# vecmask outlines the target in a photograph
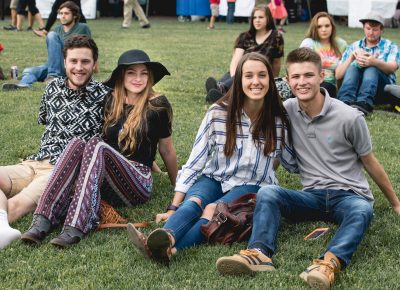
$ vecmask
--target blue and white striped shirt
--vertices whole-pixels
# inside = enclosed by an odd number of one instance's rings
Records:
[[[347,60],[353,52],[359,49],[362,49],[369,53],[373,55],[377,54],[376,58],[381,60],[385,62],[393,61],[397,63],[398,67],[400,66],[400,53],[398,45],[388,39],[382,38],[380,40],[374,47],[367,47],[365,42],[365,38],[350,44],[343,54],[341,59],[339,63],[340,64]],[[396,83],[396,77],[395,73],[392,73],[388,76],[392,84]],[[351,65],[357,65],[356,61],[353,61]]]
[[[201,174],[221,182],[223,192],[227,192],[236,186],[247,185],[256,185],[261,186],[278,183],[273,167],[273,159],[279,158],[283,166],[289,171],[294,172],[298,171],[295,154],[293,147],[287,143],[289,139],[286,128],[282,129],[282,122],[278,118],[276,126],[277,143],[276,150],[265,157],[263,153],[264,145],[263,139],[261,139],[262,146],[255,143],[252,137],[251,130],[251,120],[243,111],[241,119],[242,126],[241,130],[238,123],[236,145],[232,156],[228,157],[224,154],[224,146],[226,142],[226,120],[227,114],[226,110],[219,105],[215,104],[210,107],[205,116],[198,131],[189,159],[179,172],[176,184],[175,191],[186,193]],[[285,145],[282,144],[282,130],[285,135]]]

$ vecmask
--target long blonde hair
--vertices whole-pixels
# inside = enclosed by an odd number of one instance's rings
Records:
[[[156,95],[152,87],[154,83],[153,73],[148,66],[146,66],[149,72],[147,84],[143,91],[141,92],[137,102],[128,115],[118,136],[118,142],[123,152],[125,152],[129,155],[133,154],[142,140],[147,134],[148,129],[147,120],[149,111],[153,110],[157,111],[159,109],[153,106],[149,101]],[[124,85],[124,78],[126,70],[130,66],[123,66],[120,72],[120,76],[116,80],[112,98],[106,106],[104,126],[104,133],[107,128],[116,124],[120,119],[124,117],[124,108],[125,98],[127,95]]]

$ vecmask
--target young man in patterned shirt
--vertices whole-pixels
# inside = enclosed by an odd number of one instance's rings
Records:
[[[46,126],[42,136],[40,148],[36,154],[29,156],[23,161],[17,165],[5,166],[0,166],[0,249],[5,247],[14,240],[20,238],[20,232],[10,227],[9,223],[34,210],[51,174],[54,165],[68,143],[76,137],[86,140],[100,133],[103,114],[104,98],[109,92],[109,88],[93,80],[92,75],[98,59],[98,49],[95,42],[87,36],[77,34],[66,41],[64,47],[64,62],[66,73],[66,78],[59,78],[51,82],[46,88],[40,105],[38,123]]]

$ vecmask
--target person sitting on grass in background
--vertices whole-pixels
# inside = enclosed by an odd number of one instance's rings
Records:
[[[154,85],[170,72],[160,63],[151,61],[146,53],[140,50],[130,50],[120,56],[118,64],[105,84],[114,90],[106,102],[103,135],[103,139],[94,136],[87,142],[75,138],[69,143],[56,166],[35,211],[30,229],[20,238],[27,243],[38,244],[58,225],[64,224],[61,234],[49,242],[60,247],[65,247],[78,243],[84,236],[98,227],[100,203],[102,199],[113,205],[122,205],[131,207],[148,201],[152,187],[151,169],[157,148],[166,166],[172,184],[175,185],[177,170],[177,161],[172,139],[172,108],[166,97],[152,90]]]
[[[273,18],[269,9],[266,5],[255,6],[253,10],[252,9],[251,18],[250,29],[246,32],[241,33],[235,41],[234,49],[229,71],[218,82],[214,77],[209,77],[206,81],[205,85],[207,93],[206,102],[213,103],[223,96],[224,93],[228,91],[232,84],[237,65],[243,55],[252,52],[258,52],[266,56],[272,67],[273,74],[270,76],[271,78],[278,77],[281,66],[281,59],[284,54],[284,41],[282,35],[276,30]]]
[[[344,79],[338,93],[338,99],[351,106],[356,108],[366,115],[372,112],[374,103],[383,104],[389,103],[389,99],[383,90],[386,84],[395,84],[396,80],[396,71],[400,64],[399,50],[398,45],[391,41],[382,37],[384,30],[384,20],[380,15],[375,12],[370,12],[366,17],[359,20],[363,24],[363,28],[365,37],[355,42],[348,47],[344,53],[336,70],[336,79]]]
[[[22,73],[22,78],[18,84],[8,83],[3,84],[2,89],[5,90],[15,90],[29,87],[34,83],[38,81],[44,81],[47,83],[58,77],[64,77],[65,73],[63,53],[64,42],[73,35],[82,35],[91,36],[91,32],[89,28],[86,24],[78,22],[80,17],[79,7],[73,1],[67,1],[60,6],[59,13],[61,25],[55,28],[55,30],[48,33],[46,37],[46,41],[48,56],[47,63],[39,66],[26,68]]]
[[[58,13],[60,6],[67,0],[55,0],[51,8],[51,11],[48,17],[45,27],[42,29],[34,29],[33,32],[36,36],[42,37],[46,36],[55,22],[56,22]],[[80,13],[79,22],[84,23],[86,23],[86,19],[82,11],[81,5],[81,1],[79,0],[70,0],[73,1],[79,8]]]
[[[329,221],[339,224],[336,233],[328,245],[326,251],[306,270],[300,275],[310,286],[319,289],[329,289],[334,282],[336,273],[346,268],[353,254],[363,238],[373,217],[373,205],[374,199],[363,171],[365,169],[387,198],[396,214],[400,214],[400,202],[385,171],[372,152],[371,140],[366,122],[361,113],[338,100],[331,98],[325,89],[320,87],[323,80],[323,74],[321,68],[321,59],[318,53],[308,48],[298,48],[288,54],[286,61],[287,77],[295,98],[287,100],[284,104],[290,119],[293,144],[297,158],[303,190],[293,190],[273,185],[267,185],[258,191],[253,220],[252,233],[246,250],[242,250],[239,255],[218,258],[216,268],[222,274],[239,275],[275,270],[271,259],[276,249],[276,240],[282,217],[298,222],[306,220],[320,220]]]
[[[330,97],[336,98],[337,94],[337,85],[335,75],[335,70],[347,45],[346,41],[336,36],[336,26],[332,17],[326,12],[318,12],[312,19],[305,39],[301,42],[300,47],[307,47],[314,50],[320,55],[322,62],[322,70],[324,74],[324,80],[321,84],[321,87],[325,88],[328,92]]]
[[[220,0],[210,0],[210,7],[211,13],[210,22],[208,28],[209,29],[213,29],[215,28],[215,24],[217,17],[218,19],[219,13],[219,8]]]
[[[110,89],[92,79],[93,71],[98,58],[98,50],[94,41],[86,36],[78,35],[70,38],[65,42],[64,53],[67,77],[57,79],[49,84],[46,88],[40,104],[38,123],[45,126],[39,150],[36,154],[29,156],[18,165],[0,166],[0,250],[20,237],[20,232],[10,227],[9,222],[13,222],[35,209],[49,179],[52,170],[64,149],[71,140],[76,137],[86,141],[92,137],[100,134],[103,116],[104,97],[109,94]]]
[[[166,221],[164,227],[154,230],[147,238],[132,225],[128,224],[128,235],[139,252],[145,256],[162,264],[168,265],[172,255],[186,248],[200,244],[205,240],[200,228],[212,218],[217,203],[230,202],[250,192],[257,192],[261,186],[277,183],[275,172],[279,159],[286,168],[293,171],[297,170],[294,152],[290,144],[289,123],[279,95],[278,95],[272,75],[272,69],[266,57],[258,53],[248,53],[239,60],[234,76],[233,86],[223,98],[209,108],[199,128],[190,157],[179,173],[175,189],[175,195],[171,204],[164,213],[157,215],[156,222]]]

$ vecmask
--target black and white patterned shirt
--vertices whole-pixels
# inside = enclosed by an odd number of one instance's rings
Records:
[[[69,142],[75,137],[81,138],[86,141],[95,135],[99,135],[103,122],[104,97],[109,93],[110,89],[99,82],[92,80],[84,87],[77,90],[70,89],[66,84],[66,78],[57,78],[47,86],[41,100],[39,112],[38,123],[46,126],[45,131],[42,136],[39,152],[26,158],[30,160],[42,160],[46,158],[50,158],[50,163],[55,164],[57,160]]]

